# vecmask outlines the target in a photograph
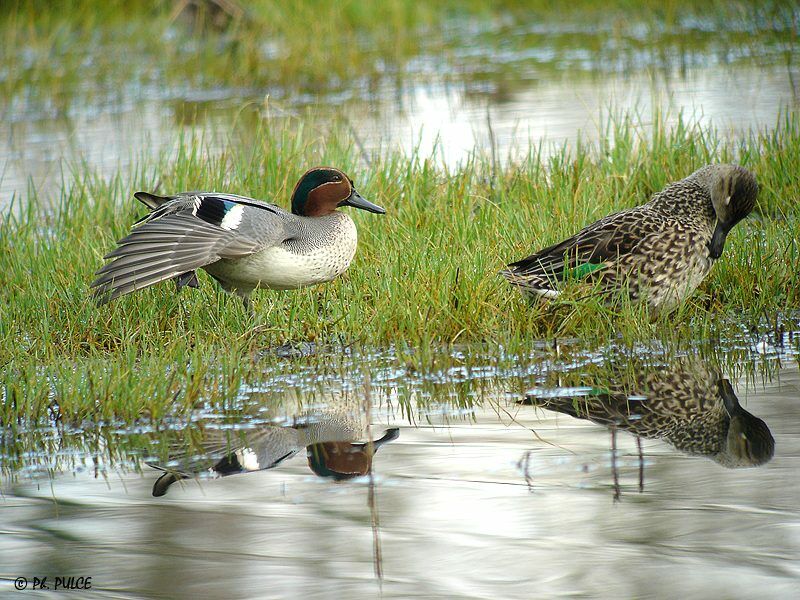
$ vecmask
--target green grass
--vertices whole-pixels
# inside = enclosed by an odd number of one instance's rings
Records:
[[[660,115],[651,129],[629,114],[606,119],[600,144],[500,163],[480,153],[458,169],[445,169],[430,157],[390,152],[365,158],[347,132],[312,116],[276,122],[244,106],[221,154],[203,139],[182,139],[176,152],[142,158],[136,168],[103,177],[84,164],[71,164],[56,198],[38,197],[35,190],[0,217],[0,466],[13,472],[36,464],[58,469],[84,455],[119,464],[164,452],[198,415],[221,414],[241,424],[267,406],[324,402],[337,381],[353,382],[362,395],[368,373],[392,370],[399,408],[410,422],[424,422],[427,405],[468,409],[478,399],[510,393],[517,398],[537,382],[541,365],[547,363],[562,385],[585,385],[607,377],[615,350],[654,346],[660,361],[696,351],[734,377],[770,378],[775,361],[754,362],[748,346],[765,335],[776,341],[782,329],[798,329],[800,242],[800,116],[788,113],[770,130],[736,142],[686,121],[671,129]],[[518,89],[532,89],[540,79],[603,77],[608,73],[661,72],[668,76],[694,66],[795,64],[798,10],[792,2],[580,1],[571,3],[467,0],[439,2],[346,0],[342,2],[254,0],[240,16],[215,15],[207,8],[175,14],[176,3],[142,0],[99,2],[71,0],[53,3],[16,1],[0,13],[0,111],[16,123],[47,115],[71,125],[84,106],[107,114],[109,108],[152,99],[184,125],[203,104],[185,90],[229,89],[225,97],[272,106],[317,105],[319,115],[349,97],[388,99],[407,82],[455,82],[494,105]],[[170,282],[97,309],[88,299],[88,285],[102,258],[145,210],[131,196],[136,189],[170,191],[205,188],[234,191],[286,204],[298,175],[314,164],[333,164],[349,172],[364,195],[389,209],[385,217],[351,210],[361,233],[358,254],[348,274],[331,284],[297,292],[257,292],[255,323],[204,274],[201,289],[176,295]],[[560,239],[609,212],[633,205],[709,161],[740,161],[755,172],[762,188],[757,212],[733,230],[722,259],[699,291],[672,316],[653,320],[641,306],[606,306],[576,285],[555,303],[530,306],[496,273],[507,262]],[[268,350],[284,342],[319,342],[322,353],[284,360]],[[250,392],[266,383],[276,383],[276,391]]]
[[[0,109],[38,111],[63,117],[88,102],[103,106],[147,99],[182,99],[188,90],[229,88],[232,96],[258,101],[267,96],[291,106],[338,94],[370,98],[387,86],[399,88],[405,79],[464,82],[477,92],[502,95],[545,76],[584,72],[603,77],[603,73],[660,70],[669,73],[695,65],[740,63],[792,65],[797,51],[797,7],[791,2],[737,1],[694,2],[683,0],[636,2],[618,0],[609,4],[586,0],[564,6],[545,0],[535,2],[466,0],[421,3],[414,0],[347,0],[342,2],[257,0],[243,4],[247,10],[230,18],[220,18],[208,10],[175,12],[182,3],[141,0],[103,2],[70,0],[57,3],[15,0],[0,15],[0,53],[5,58],[0,78]]]
[[[128,365],[120,372],[110,373],[103,363],[94,363],[89,373],[82,373],[78,384],[63,373],[67,385],[54,385],[50,404],[37,423],[7,404],[3,422],[8,423],[0,440],[0,474],[12,479],[40,475],[44,470],[54,475],[90,466],[98,476],[108,477],[113,471],[144,470],[142,459],[163,464],[183,451],[185,458],[206,456],[220,425],[228,426],[232,441],[268,423],[291,423],[293,416],[330,415],[331,405],[345,405],[352,411],[364,410],[369,398],[379,406],[376,422],[384,422],[386,412],[402,424],[439,426],[473,421],[473,410],[489,406],[498,412],[499,423],[513,428],[517,411],[527,411],[516,403],[532,388],[549,389],[585,386],[643,393],[641,382],[650,370],[662,375],[687,364],[694,365],[700,379],[705,371],[713,387],[718,370],[732,380],[742,404],[765,383],[778,379],[779,361],[773,358],[759,361],[745,348],[701,346],[683,352],[653,344],[632,349],[610,347],[598,352],[587,350],[582,340],[556,346],[552,344],[530,345],[525,356],[504,356],[495,348],[473,346],[450,349],[400,349],[396,352],[334,353],[293,360],[246,362],[242,374],[228,361],[209,370],[197,369],[203,357],[190,356],[195,368],[170,367],[164,377],[163,366],[145,361],[139,365]],[[139,380],[124,391],[119,379],[110,385],[97,383],[123,373]],[[14,385],[7,387],[13,402],[29,392]],[[547,441],[548,435],[531,431],[531,442]],[[376,382],[386,368],[394,377]],[[367,372],[375,374],[371,384],[367,384]],[[800,353],[797,343],[789,352]],[[222,382],[234,383],[226,391]],[[747,378],[747,386],[737,379]]]
[[[309,119],[304,129],[266,123],[257,131],[236,131],[222,154],[211,154],[199,140],[184,140],[175,154],[143,160],[134,171],[103,179],[77,164],[56,208],[35,198],[4,216],[0,225],[0,270],[4,275],[0,307],[0,387],[4,398],[0,423],[37,422],[55,414],[65,423],[157,420],[209,404],[224,407],[237,398],[242,383],[262,381],[286,362],[263,351],[287,341],[397,349],[400,363],[419,370],[436,369],[438,349],[454,343],[504,358],[508,364],[524,364],[535,339],[581,338],[585,347],[657,341],[678,348],[703,340],[738,337],[743,329],[757,331],[800,308],[800,173],[800,116],[790,112],[769,131],[735,142],[683,121],[669,129],[660,117],[649,132],[635,118],[618,116],[607,125],[608,136],[599,145],[493,166],[492,158],[478,155],[458,169],[447,170],[428,158],[387,152],[366,162],[348,138],[333,131],[322,139]],[[352,210],[360,235],[358,254],[346,275],[327,285],[290,292],[260,291],[255,294],[255,322],[204,273],[200,288],[177,295],[169,281],[99,308],[90,301],[88,286],[103,257],[145,210],[130,196],[137,190],[219,189],[270,199],[285,206],[296,179],[309,165],[338,165],[352,176],[363,195],[387,208],[385,217]],[[739,161],[755,173],[762,187],[756,212],[733,230],[722,258],[698,291],[674,314],[653,320],[639,305],[605,305],[577,285],[556,302],[529,306],[497,273],[505,263],[558,240],[611,211],[638,204],[668,183],[711,161]],[[323,373],[337,368],[325,354],[308,360]]]

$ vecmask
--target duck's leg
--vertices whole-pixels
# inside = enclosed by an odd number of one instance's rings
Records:
[[[174,278],[176,285],[177,291],[180,292],[182,288],[187,286],[193,288],[199,288],[199,282],[197,276],[196,271],[189,271],[178,276]]]
[[[250,298],[253,289],[232,288],[228,291],[230,291],[241,299],[245,310],[251,319],[255,319],[255,312],[252,306]]]
[[[242,300],[245,310],[253,319],[255,316],[255,312],[252,306],[249,293],[245,294],[243,293],[238,294]]]
[[[251,318],[255,318],[255,313],[250,300],[250,296],[254,288],[247,288],[237,287],[216,277],[212,273],[212,275],[226,292],[238,296],[242,301],[245,310]]]
[[[184,287],[199,288],[199,282],[195,271],[189,271],[174,278],[176,285],[176,290],[179,295],[180,296],[180,292]],[[183,298],[179,296],[179,301],[185,322],[188,322],[188,313],[185,308]]]
[[[613,485],[614,493],[613,498],[614,502],[620,501],[621,494],[619,480],[619,472],[616,459],[617,457],[617,429],[615,424],[612,424],[611,429],[611,465],[613,477]]]
[[[639,492],[643,494],[644,488],[644,459],[641,438],[637,436],[636,441],[638,453],[639,463]]]

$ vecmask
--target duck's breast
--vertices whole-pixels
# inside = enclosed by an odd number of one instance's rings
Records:
[[[298,230],[298,235],[280,243],[266,248],[248,257],[231,261],[219,261],[209,269],[214,275],[231,282],[282,290],[295,289],[329,281],[342,274],[349,266],[355,254],[357,243],[357,231],[354,223],[348,215],[337,212],[332,215],[303,223]]]
[[[715,261],[709,255],[710,230],[706,227],[692,223],[688,224],[678,224],[675,228],[668,231],[654,243],[648,256],[642,256],[642,262],[646,263],[642,270],[645,275],[643,285],[647,290],[648,300],[652,306],[668,311],[673,309],[691,295],[708,274]]]

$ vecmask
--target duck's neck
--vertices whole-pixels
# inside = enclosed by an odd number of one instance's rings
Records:
[[[716,216],[710,196],[706,189],[694,181],[687,179],[670,184],[662,191],[654,195],[649,204],[660,212],[670,213],[684,218],[689,217],[698,219],[711,224],[716,223]]]
[[[298,444],[305,446],[317,443],[335,441],[354,441],[362,437],[364,433],[364,425],[347,415],[325,415],[297,429]]]
[[[355,242],[357,238],[356,227],[350,216],[342,212],[336,211],[327,215],[319,217],[307,217],[301,218],[298,227],[301,233],[297,237],[297,241],[317,246],[335,245],[346,242]]]

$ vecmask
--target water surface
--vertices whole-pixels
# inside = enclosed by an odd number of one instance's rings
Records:
[[[286,119],[299,127],[311,113],[323,137],[327,128],[345,129],[367,154],[394,149],[433,157],[451,166],[462,164],[473,152],[495,154],[499,160],[519,158],[531,152],[546,156],[555,148],[605,136],[608,115],[633,115],[646,136],[653,119],[665,115],[668,126],[679,118],[715,128],[733,138],[776,125],[780,112],[797,109],[800,74],[796,53],[795,13],[787,8],[784,19],[770,23],[756,18],[739,22],[686,18],[673,24],[632,19],[624,24],[610,17],[589,22],[536,15],[481,20],[452,18],[429,43],[421,33],[419,50],[398,64],[371,47],[362,49],[375,74],[313,83],[283,79],[280,49],[265,51],[263,58],[277,79],[246,86],[230,84],[208,64],[209,74],[199,73],[200,81],[187,81],[188,74],[159,64],[138,44],[124,52],[87,42],[72,59],[82,65],[70,78],[53,68],[58,87],[52,90],[38,80],[51,81],[35,71],[26,91],[4,101],[0,138],[6,141],[0,152],[0,208],[35,193],[52,201],[72,178],[72,171],[84,164],[104,178],[119,173],[128,182],[136,166],[172,151],[181,135],[202,135],[211,151],[221,148],[235,123]],[[123,54],[117,67],[108,74],[104,55],[110,52]],[[69,73],[69,56],[61,67]]]
[[[138,426],[66,431],[36,429],[22,448],[4,440],[3,535],[0,539],[0,574],[9,590],[14,577],[63,574],[93,576],[94,593],[117,597],[326,597],[337,595],[522,598],[563,594],[602,597],[788,597],[800,581],[799,490],[800,423],[795,408],[800,396],[796,336],[787,334],[733,344],[723,361],[692,352],[676,356],[651,349],[585,351],[575,345],[534,348],[529,358],[499,362],[466,349],[447,352],[434,361],[440,367],[411,371],[388,352],[375,353],[367,365],[363,356],[343,357],[341,375],[317,377],[311,363],[292,357],[261,383],[243,386],[237,406],[224,411],[199,408],[188,420],[165,421],[161,427]],[[165,486],[164,470],[181,475]],[[374,454],[365,441],[383,438]]]
[[[433,350],[429,359],[408,360],[394,349],[313,349],[269,357],[259,378],[247,382],[228,406],[199,402],[195,411],[154,422],[63,423],[56,417],[46,422],[5,424],[0,433],[1,488],[0,590],[10,593],[17,577],[92,576],[92,597],[229,598],[365,596],[527,598],[534,596],[786,598],[800,586],[800,445],[798,337],[766,331],[713,345],[694,340],[678,351],[651,345],[633,348],[591,346],[588,341],[532,342],[529,355],[512,357],[499,348],[461,347]],[[644,136],[663,115],[669,125],[681,117],[737,138],[774,125],[781,111],[796,110],[799,76],[790,24],[679,19],[673,25],[517,17],[447,22],[437,43],[421,42],[419,50],[398,64],[367,47],[364,55],[383,67],[347,81],[299,83],[280,77],[243,86],[204,73],[194,82],[168,69],[145,69],[152,57],[139,46],[113,49],[90,43],[74,49],[81,76],[58,78],[70,69],[69,55],[44,62],[58,83],[56,92],[33,75],[0,104],[0,209],[36,198],[55,203],[85,166],[105,179],[118,175],[125,190],[136,169],[171,153],[181,135],[199,135],[210,152],[219,151],[236,123],[287,121],[301,126],[312,113],[322,135],[343,127],[367,154],[394,149],[431,155],[452,167],[475,153],[493,153],[502,161],[602,137],[605,115],[634,114]],[[279,68],[282,48],[266,44],[263,60]],[[102,70],[108,53],[126,56],[109,72]],[[36,51],[21,46],[22,65]],[[1,70],[5,82],[18,75]]]

